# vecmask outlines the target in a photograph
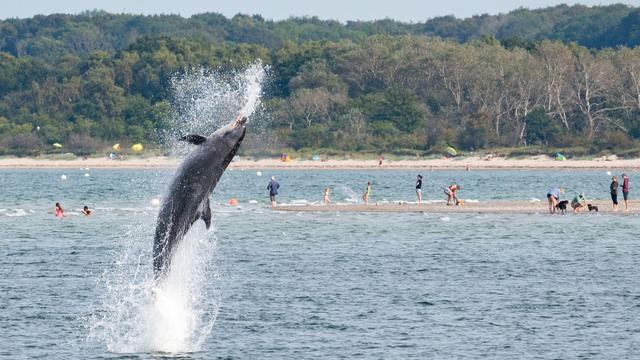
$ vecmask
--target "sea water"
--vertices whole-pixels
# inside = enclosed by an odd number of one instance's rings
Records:
[[[215,232],[207,232],[198,224],[188,247],[180,251],[188,261],[176,275],[187,282],[174,281],[169,293],[192,295],[163,298],[165,290],[146,286],[152,275],[150,257],[158,208],[149,201],[160,196],[172,171],[150,170],[91,170],[91,177],[84,177],[85,170],[0,170],[3,187],[0,199],[0,358],[86,359],[173,356],[204,359],[215,358],[485,358],[489,359],[544,358],[634,359],[640,351],[640,282],[636,271],[640,265],[639,216],[585,215],[547,216],[543,200],[539,215],[297,213],[271,211],[265,182],[275,174],[281,185],[279,201],[321,201],[324,187],[362,189],[368,180],[373,182],[372,200],[414,200],[415,171],[262,171],[264,176],[256,177],[256,169],[227,171],[214,193],[212,203]],[[423,193],[427,199],[443,199],[442,186],[454,180],[464,185],[460,196],[481,201],[544,199],[548,185],[567,186],[567,196],[577,191],[602,199],[607,198],[609,177],[601,170],[581,171],[436,171],[425,174]],[[97,324],[113,328],[98,334],[96,322],[114,311],[119,306],[117,321]],[[59,200],[69,216],[59,220],[53,216],[53,204]],[[96,211],[88,219],[78,213],[84,204]],[[229,197],[238,198],[239,206],[226,206]],[[138,306],[141,298],[158,305]],[[122,279],[104,274],[122,274]]]

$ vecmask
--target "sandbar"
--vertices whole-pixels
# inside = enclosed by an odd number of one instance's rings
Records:
[[[298,205],[281,205],[273,209],[277,211],[298,212],[340,212],[363,213],[427,213],[450,214],[460,213],[467,214],[548,214],[546,198],[544,201],[491,201],[465,202],[464,206],[448,206],[444,202],[424,204],[396,203],[372,204],[366,205],[362,204]],[[630,212],[623,212],[624,204],[620,201],[620,211],[613,213],[610,201],[600,200],[593,200],[588,202],[598,207],[598,214],[604,214],[627,215],[640,213],[640,201],[630,201]],[[565,214],[570,215],[596,215],[596,211],[590,213],[586,208],[583,212],[575,213],[569,208]]]

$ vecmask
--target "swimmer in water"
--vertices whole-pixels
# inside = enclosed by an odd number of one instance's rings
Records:
[[[56,202],[55,207],[55,217],[64,217],[64,211],[61,206],[59,202]]]
[[[92,215],[92,211],[87,207],[89,206],[84,206],[82,212],[85,216],[90,216]]]
[[[326,205],[330,204],[331,202],[329,195],[330,191],[330,188],[326,188],[324,189],[323,198],[323,203]]]

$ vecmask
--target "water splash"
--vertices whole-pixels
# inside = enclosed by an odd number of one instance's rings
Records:
[[[163,280],[156,282],[153,277],[149,242],[139,241],[144,238],[137,230],[127,234],[129,240],[125,241],[117,259],[115,269],[105,272],[99,281],[105,290],[104,296],[94,314],[89,320],[89,338],[106,344],[108,350],[117,353],[154,352],[169,353],[186,353],[199,351],[203,342],[211,332],[217,316],[222,291],[214,286],[219,278],[211,254],[215,253],[216,244],[215,237],[207,230],[202,222],[197,221],[176,249],[169,272]]]
[[[240,114],[246,116],[250,125],[257,114],[261,114],[261,106],[262,86],[266,76],[267,69],[259,59],[243,69],[235,71],[224,71],[199,68],[173,77],[171,81],[172,93],[172,106],[174,114],[167,130],[162,136],[166,146],[176,153],[183,153],[186,145],[175,140],[181,136],[188,134],[197,134],[208,136],[220,127],[228,123]]]

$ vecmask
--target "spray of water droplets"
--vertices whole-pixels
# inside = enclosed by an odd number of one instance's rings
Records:
[[[170,126],[162,136],[165,144],[171,149],[178,153],[184,152],[184,144],[179,143],[175,140],[184,134],[196,134],[207,136],[220,127],[228,123],[240,115],[248,116],[249,124],[255,123],[255,118],[261,116],[261,106],[262,86],[268,69],[259,60],[241,70],[223,72],[200,68],[173,77],[171,83],[173,91],[172,106],[174,112]]]
[[[98,281],[99,290],[103,295],[96,303],[87,322],[90,339],[104,343],[110,351],[120,353],[156,352],[176,354],[198,351],[213,329],[221,299],[220,278],[215,266],[214,258],[216,243],[214,232],[206,229],[202,221],[197,221],[177,247],[173,255],[169,272],[159,281],[154,280],[151,254],[155,221],[147,223],[132,224],[129,231],[122,236],[114,253],[115,264],[101,275]],[[251,119],[259,108],[265,68],[258,62],[237,73],[225,74],[201,69],[194,72],[175,77],[173,82],[175,117],[170,135],[192,133],[209,134],[241,113]]]

